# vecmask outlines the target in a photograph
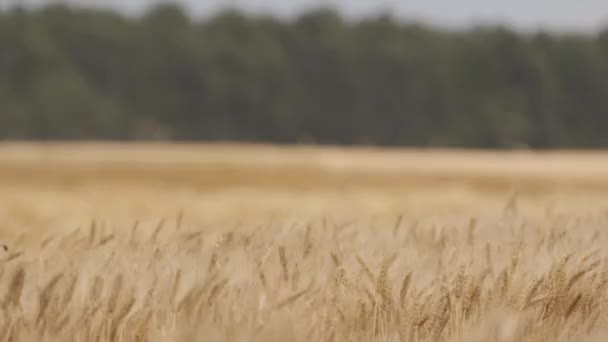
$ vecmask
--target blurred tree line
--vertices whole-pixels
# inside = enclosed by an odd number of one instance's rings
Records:
[[[534,148],[608,148],[608,31],[593,35],[518,33],[502,27],[480,27],[454,32],[378,17],[350,23],[328,9],[310,12],[291,22],[226,12],[202,21],[193,21],[178,6],[159,5],[140,18],[128,18],[111,11],[76,9],[53,4],[37,11],[16,8],[0,13],[0,139],[118,139],[123,140],[146,139],[342,144],[508,148],[527,146]]]

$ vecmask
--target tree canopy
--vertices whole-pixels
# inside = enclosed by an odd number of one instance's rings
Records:
[[[50,5],[38,10],[11,9],[0,13],[0,140],[128,140],[219,141],[379,145],[388,146],[508,148],[523,146],[534,148],[608,148],[608,30],[597,34],[520,33],[501,26],[475,27],[465,31],[445,31],[423,24],[399,21],[383,16],[350,22],[331,10],[315,10],[290,22],[227,11],[205,20],[194,21],[177,5],[158,5],[141,17],[129,18],[108,10],[71,8],[63,5]]]

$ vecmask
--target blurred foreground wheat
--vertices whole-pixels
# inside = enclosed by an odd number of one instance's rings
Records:
[[[0,340],[16,341],[581,341],[595,336],[599,342],[607,327],[608,263],[601,249],[608,241],[598,217],[546,216],[542,222],[508,210],[479,218],[428,223],[409,217],[370,221],[356,219],[344,222],[327,218],[273,222],[264,225],[248,224],[186,228],[177,220],[162,220],[154,228],[137,225],[115,232],[94,221],[88,228],[49,236],[18,251],[10,246],[2,262]]]

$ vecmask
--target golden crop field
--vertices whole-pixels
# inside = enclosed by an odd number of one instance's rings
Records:
[[[0,144],[0,241],[7,247],[0,250],[0,341],[382,341],[605,341],[608,336],[608,230],[608,154],[559,152],[550,153],[387,150],[224,145]]]

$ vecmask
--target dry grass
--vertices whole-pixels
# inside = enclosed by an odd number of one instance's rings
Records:
[[[97,183],[109,180],[125,184],[154,185],[171,183],[189,187],[221,188],[239,186],[259,186],[294,190],[314,188],[330,189],[359,188],[390,188],[407,189],[458,183],[492,191],[508,191],[515,185],[523,187],[529,192],[562,189],[608,190],[608,159],[603,152],[560,152],[539,154],[530,152],[487,152],[396,150],[328,148],[321,149],[306,147],[279,148],[271,146],[193,145],[163,145],[145,144],[141,145],[83,144],[74,145],[54,144],[41,145],[31,144],[0,144],[0,183],[59,184],[69,187],[80,186],[94,178]]]
[[[213,163],[182,155],[173,167],[152,162],[152,150],[131,156],[149,161],[140,181],[131,180],[142,164],[128,162],[125,152],[99,154],[62,150],[38,156],[28,147],[9,147],[0,158],[3,191],[0,195],[0,234],[9,250],[0,252],[0,341],[473,341],[604,341],[608,334],[608,255],[603,247],[608,243],[608,195],[600,191],[608,182],[595,175],[595,192],[585,188],[589,183],[578,183],[585,173],[572,165],[573,157],[563,156],[563,175],[550,164],[510,166],[512,174],[490,173],[494,159],[472,158],[468,167],[465,153],[452,168],[488,171],[477,185],[471,172],[465,186],[450,186],[440,174],[450,172],[445,153],[420,159],[419,170],[435,168],[423,186],[392,186],[377,180],[391,173],[392,180],[412,177],[407,184],[417,185],[414,174],[378,170],[370,158],[364,167],[342,155],[349,166],[338,174],[308,160],[309,173],[292,179],[287,173],[270,182],[276,170],[251,171],[266,178],[247,178],[248,161],[228,160],[234,169],[227,176],[217,171],[214,179],[223,179],[224,188],[205,188]],[[584,190],[550,186],[550,181],[528,193],[524,186],[544,173],[551,182],[559,180]],[[343,180],[341,188],[325,188],[325,173]],[[225,187],[236,173],[241,177],[234,188]],[[165,162],[174,153],[156,154]],[[392,162],[407,166],[414,158]],[[520,185],[518,194],[503,191]],[[60,167],[74,166],[63,176]],[[488,188],[487,179],[502,186]],[[27,180],[18,170],[38,179]],[[212,150],[200,153],[208,158]]]

